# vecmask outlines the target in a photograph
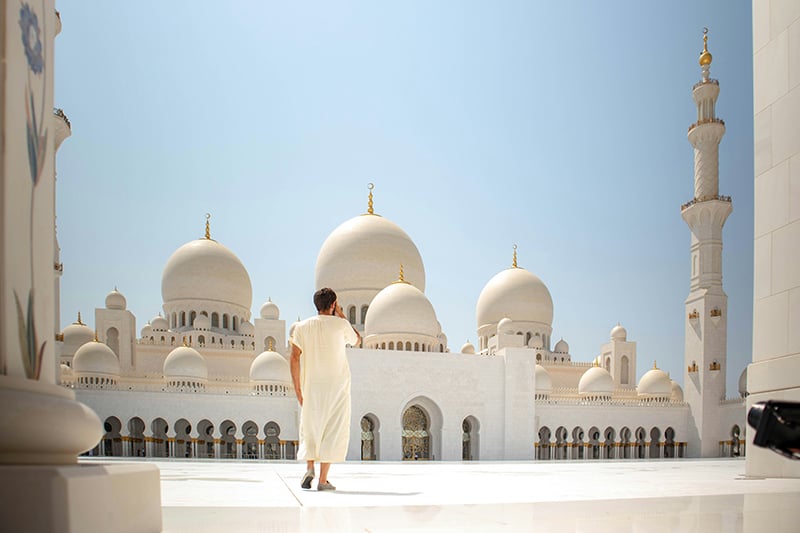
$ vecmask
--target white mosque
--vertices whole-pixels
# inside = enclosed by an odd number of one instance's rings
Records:
[[[686,302],[685,391],[652,361],[638,361],[636,344],[622,325],[611,323],[608,340],[598,339],[599,351],[577,362],[563,339],[553,344],[553,302],[546,284],[533,273],[519,266],[515,248],[510,267],[491,277],[476,298],[476,343],[452,349],[427,296],[424,262],[412,238],[398,225],[375,212],[371,185],[367,212],[343,222],[323,243],[316,262],[316,287],[333,287],[351,323],[363,333],[363,346],[347,348],[353,381],[351,437],[347,460],[522,460],[666,458],[744,455],[746,374],[742,371],[737,398],[725,399],[727,298],[722,288],[722,227],[731,210],[731,200],[718,192],[718,147],[726,127],[714,113],[720,85],[708,75],[712,58],[705,44],[700,59],[702,77],[692,91],[699,115],[687,134],[695,150],[695,195],[680,211],[691,230],[691,289]],[[204,237],[181,245],[166,262],[162,278],[162,311],[137,332],[135,316],[126,309],[126,298],[116,288],[107,295],[104,307],[96,309],[93,328],[79,319],[60,333],[60,382],[97,413],[106,427],[102,441],[89,454],[105,456],[294,459],[297,450],[299,411],[289,372],[287,327],[275,302],[265,301],[256,317],[251,316],[253,294],[247,269],[233,252],[212,238],[208,219]],[[637,366],[654,366],[636,383]]]

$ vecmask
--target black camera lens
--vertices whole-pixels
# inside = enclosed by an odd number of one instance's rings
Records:
[[[765,402],[759,402],[754,404],[751,408],[748,413],[748,424],[752,427],[757,429],[761,420],[765,406]]]

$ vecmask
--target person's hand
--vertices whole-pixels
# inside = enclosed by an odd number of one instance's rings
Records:
[[[334,315],[337,316],[341,318],[345,318],[342,307],[337,303],[336,302],[335,305]]]
[[[296,395],[299,403],[302,408],[303,405],[303,397],[302,392],[298,389],[296,389]]]

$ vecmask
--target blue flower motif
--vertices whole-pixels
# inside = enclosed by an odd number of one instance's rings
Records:
[[[38,17],[31,9],[29,5],[25,2],[20,9],[20,16],[19,25],[22,31],[22,40],[29,67],[36,74],[40,74],[44,67],[44,62],[42,45]]]

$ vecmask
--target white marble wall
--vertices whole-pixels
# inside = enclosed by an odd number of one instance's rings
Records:
[[[769,399],[800,401],[800,126],[800,3],[795,0],[753,0],[755,202],[755,230],[753,362],[748,371],[748,408],[755,402]],[[800,477],[800,463],[787,460],[770,451],[749,446],[747,452],[747,475]],[[752,441],[753,432],[749,431],[748,441]]]

